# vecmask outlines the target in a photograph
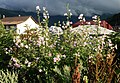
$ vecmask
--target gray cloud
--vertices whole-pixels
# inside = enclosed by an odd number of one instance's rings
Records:
[[[92,14],[96,14],[111,13],[116,13],[120,12],[120,0],[0,0],[0,7],[10,9],[22,10],[29,11],[35,11],[35,8],[38,4],[41,8],[45,6],[48,10],[51,15],[63,15],[66,11],[66,4],[68,3],[70,4],[70,8],[73,14],[76,15],[80,14],[81,13],[85,14],[87,16],[91,16]]]

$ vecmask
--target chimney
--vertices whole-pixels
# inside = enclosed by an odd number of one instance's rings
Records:
[[[20,17],[22,15],[17,15]]]
[[[5,15],[3,15],[3,18],[5,18]]]

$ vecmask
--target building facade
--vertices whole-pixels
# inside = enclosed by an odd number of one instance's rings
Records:
[[[17,17],[6,17],[2,19],[1,20],[3,25],[5,26],[6,30],[8,30],[12,29],[16,31],[16,33],[20,34],[24,33],[27,29],[38,28],[39,26],[36,21],[35,21],[33,17],[29,16],[21,16]]]

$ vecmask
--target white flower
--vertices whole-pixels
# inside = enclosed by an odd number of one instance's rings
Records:
[[[45,11],[47,15],[48,13],[47,9],[46,11]]]
[[[83,17],[84,14],[81,14],[79,15]]]
[[[36,57],[36,60],[39,60],[40,57]]]
[[[97,53],[97,49],[93,49],[96,51]]]
[[[40,7],[38,6],[36,6],[36,10],[39,11],[40,11]]]
[[[22,43],[20,43],[20,46],[23,47],[25,45]]]
[[[86,23],[89,25],[92,23],[88,22]]]
[[[68,23],[72,24],[74,23],[70,22]]]
[[[44,11],[43,16],[43,17],[47,15],[46,14]]]
[[[10,53],[6,51],[5,53],[7,54]]]
[[[49,16],[49,13],[47,13],[47,16]]]
[[[83,14],[80,14],[78,18],[79,19],[83,19]]]
[[[44,15],[44,18],[47,19],[47,17],[48,16]]]
[[[94,37],[90,36],[91,39]]]
[[[101,23],[101,21],[98,22]]]
[[[86,20],[84,17],[83,19],[84,23]]]
[[[7,49],[9,48],[5,48],[5,51],[9,50]]]
[[[70,22],[68,20],[66,24],[68,27],[70,24]]]
[[[88,45],[86,44],[88,43],[84,42],[84,46]]]
[[[117,43],[115,46],[116,50],[117,48]]]
[[[62,26],[63,30],[65,27],[66,26]]]
[[[64,59],[65,57],[66,59],[66,55],[62,55]]]
[[[70,16],[72,16],[72,13],[70,11]]]
[[[91,18],[93,19],[97,19],[98,17],[99,16],[95,15]]]
[[[46,11],[46,7],[43,7],[43,10]]]
[[[112,42],[109,38],[108,41],[109,43],[113,43]]]
[[[68,14],[66,13],[64,13],[64,16],[68,16]]]
[[[22,40],[18,39],[17,38],[16,43],[20,43],[21,41]],[[15,41],[15,40],[14,39],[14,41]]]
[[[25,48],[28,48],[28,45],[25,45]]]
[[[13,38],[13,42],[16,42],[15,38],[14,40]]]
[[[94,56],[89,56],[89,59],[92,59],[93,57]]]
[[[90,46],[92,43],[93,42],[89,42]]]
[[[31,62],[28,62],[28,66],[26,67],[30,67],[31,66]]]
[[[25,62],[25,64],[28,64],[29,61],[26,59]]]
[[[109,43],[109,45],[111,48],[113,44],[111,43]]]
[[[12,57],[11,60],[16,63],[17,62],[16,58]]]
[[[109,54],[108,53],[107,58],[110,58],[112,56]]]
[[[85,81],[89,78],[86,76],[85,76],[83,77],[83,81]]]
[[[42,72],[42,69],[39,69],[39,72]]]
[[[89,60],[88,59],[89,63],[93,61]]]

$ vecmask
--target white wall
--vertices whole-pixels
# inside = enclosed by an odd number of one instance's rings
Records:
[[[101,34],[111,34],[113,31],[114,33],[114,31],[107,29],[106,28],[95,25],[85,25],[83,26],[79,26],[72,29],[72,31],[76,31],[81,33],[82,31],[87,32],[90,34],[97,34],[97,29],[98,31],[98,33]]]
[[[31,29],[34,28],[38,28],[40,26],[34,22],[30,16],[25,22],[18,24],[17,25],[17,33],[20,34],[24,33],[24,32],[27,28]],[[27,26],[29,27],[26,27]]]

